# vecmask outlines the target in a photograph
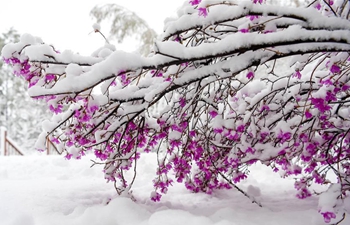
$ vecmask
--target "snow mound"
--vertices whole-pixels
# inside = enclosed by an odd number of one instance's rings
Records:
[[[210,195],[201,193],[193,194],[187,191],[182,184],[175,184],[158,204],[150,200],[149,196],[153,189],[152,180],[154,178],[156,154],[143,154],[138,165],[138,179],[133,188],[133,196],[136,202],[127,197],[116,196],[113,184],[105,182],[102,175],[102,167],[95,166],[90,169],[92,155],[80,160],[69,161],[59,156],[52,156],[0,157],[0,211],[1,225],[94,225],[98,224],[111,225],[147,225],[181,225],[185,224],[198,225],[251,225],[255,224],[264,225],[293,225],[297,224],[320,225],[325,224],[322,217],[317,211],[318,198],[312,197],[301,201],[295,197],[296,192],[293,188],[293,179],[280,179],[279,175],[262,165],[258,164],[252,167],[251,174],[248,179],[240,183],[239,187],[256,198],[264,207],[259,207],[236,190],[219,190]],[[342,224],[350,224],[348,217]]]

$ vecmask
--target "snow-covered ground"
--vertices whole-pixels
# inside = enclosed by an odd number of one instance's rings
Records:
[[[174,184],[167,195],[163,196],[161,202],[155,203],[149,199],[152,188],[152,181],[155,169],[154,164],[155,154],[143,154],[139,164],[137,181],[134,186],[133,191],[136,202],[126,197],[116,197],[114,188],[112,183],[106,183],[101,172],[102,167],[97,166],[90,168],[91,163],[88,157],[78,160],[67,161],[61,156],[50,156],[0,157],[0,225],[137,225],[141,224],[146,225],[241,225],[324,225],[323,219],[317,211],[318,198],[314,197],[303,200],[296,199],[292,179],[280,179],[279,175],[272,172],[267,167],[260,165],[254,166],[248,179],[238,185],[260,201],[263,206],[262,209],[240,193],[234,190],[223,190],[217,191],[212,195],[189,193],[182,184]],[[346,218],[342,225],[350,224],[350,219]]]

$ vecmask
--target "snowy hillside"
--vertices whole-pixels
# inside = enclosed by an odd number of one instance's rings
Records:
[[[251,174],[248,179],[238,185],[262,203],[262,208],[250,202],[250,200],[237,191],[233,190],[216,191],[213,195],[199,194],[191,194],[180,184],[175,183],[167,195],[164,195],[160,203],[155,203],[149,199],[152,188],[151,180],[153,179],[155,169],[154,165],[155,155],[151,154],[144,154],[141,158],[138,169],[138,176],[133,191],[136,202],[127,197],[115,197],[115,191],[112,183],[106,183],[101,172],[102,168],[97,166],[90,168],[91,163],[87,157],[79,161],[69,161],[59,156],[0,157],[0,225],[95,225],[99,224],[108,225],[131,225],[135,224],[160,225],[180,225],[184,224],[199,225],[293,225],[297,224],[318,225],[325,224],[322,217],[317,211],[318,198],[312,197],[301,201],[295,197],[296,192],[293,188],[293,180],[284,180],[264,166],[258,165],[252,167]],[[350,220],[348,217],[342,224],[350,224]]]

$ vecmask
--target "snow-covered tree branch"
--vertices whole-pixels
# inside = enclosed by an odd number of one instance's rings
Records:
[[[236,183],[247,177],[250,165],[258,161],[281,173],[283,177],[296,176],[295,186],[301,199],[311,196],[310,186],[314,183],[329,185],[328,174],[335,173],[339,182],[330,185],[329,189],[320,196],[319,210],[327,223],[344,211],[350,188],[350,136],[349,107],[350,101],[349,62],[350,40],[349,1],[315,1],[306,8],[292,8],[258,4],[263,1],[210,1],[190,0],[178,10],[178,18],[167,20],[164,32],[154,46],[153,53],[147,57],[115,50],[114,46],[107,44],[91,56],[85,57],[66,51],[60,53],[56,49],[29,35],[24,35],[19,43],[8,44],[2,52],[6,62],[13,65],[16,74],[23,76],[30,84],[29,92],[32,97],[46,100],[55,116],[45,124],[41,148],[43,148],[46,135],[69,157],[80,158],[91,150],[105,167],[105,178],[116,183],[117,192],[129,191],[136,177],[135,168],[141,152],[157,151],[158,157],[158,169],[154,182],[155,191],[151,197],[157,202],[174,181],[183,182],[190,191],[211,193],[216,189],[237,187]]]

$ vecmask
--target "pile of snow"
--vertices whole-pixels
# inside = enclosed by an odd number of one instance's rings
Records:
[[[198,225],[251,225],[255,224],[264,225],[293,225],[297,224],[318,225],[325,224],[321,215],[317,212],[318,198],[314,197],[302,200],[296,198],[292,179],[282,179],[268,168],[259,164],[252,167],[251,174],[247,180],[241,182],[238,186],[260,201],[263,206],[262,209],[236,190],[220,190],[211,195],[201,193],[197,194],[189,193],[182,184],[175,183],[168,193],[162,197],[161,202],[156,203],[150,200],[149,196],[153,189],[152,182],[155,172],[156,154],[142,154],[139,164],[137,181],[134,185],[133,193],[136,203],[128,197],[117,196],[112,183],[105,183],[102,172],[102,166],[95,166],[90,168],[91,162],[89,156],[79,160],[66,160],[61,156],[21,156],[0,157],[0,225],[95,225],[99,224],[108,225],[181,225],[185,224]],[[350,219],[346,218],[343,224],[350,224]]]

